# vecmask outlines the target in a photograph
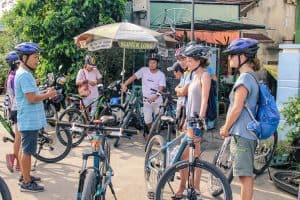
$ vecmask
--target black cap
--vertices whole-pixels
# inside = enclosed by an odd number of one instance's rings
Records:
[[[167,71],[177,71],[175,72],[179,71],[183,73],[184,73],[184,70],[179,63],[180,62],[175,62],[172,66],[167,68]]]

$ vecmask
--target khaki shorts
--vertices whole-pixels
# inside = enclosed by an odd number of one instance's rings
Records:
[[[257,145],[257,141],[248,139],[238,136],[232,136],[230,147],[230,151],[233,158],[233,176],[253,176],[254,160],[255,150]]]

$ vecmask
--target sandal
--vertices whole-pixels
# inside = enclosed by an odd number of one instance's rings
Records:
[[[171,199],[174,200],[179,200],[183,199],[184,195],[182,194],[174,194],[172,197],[171,195]]]

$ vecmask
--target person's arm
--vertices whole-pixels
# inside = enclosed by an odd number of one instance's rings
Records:
[[[88,81],[82,77],[82,73],[84,73],[81,71],[85,69],[80,69],[78,72],[76,79],[76,84],[77,86],[81,85],[86,82]]]
[[[122,90],[123,92],[127,91],[127,86],[131,84],[133,81],[137,79],[137,76],[134,74],[124,82],[125,83],[121,85],[123,86],[121,86],[122,88]]]
[[[189,84],[187,84],[182,87],[183,88],[178,88],[176,92],[177,92],[177,96],[187,96],[188,92],[188,90]]]
[[[200,109],[199,116],[203,118],[206,117],[206,112],[208,104],[209,92],[210,92],[211,80],[210,75],[208,73],[204,73],[201,78],[201,104]]]
[[[46,93],[40,94],[35,94],[34,92],[30,92],[25,94],[27,100],[31,103],[36,103],[44,100],[48,98],[54,98],[56,95],[56,90],[54,88],[50,88]]]
[[[248,92],[247,88],[243,85],[241,85],[237,87],[234,94],[234,102],[232,107],[227,115],[226,120],[224,125],[220,130],[220,135],[225,137],[229,135],[228,131],[239,117],[241,113],[245,103],[246,97],[247,99]]]

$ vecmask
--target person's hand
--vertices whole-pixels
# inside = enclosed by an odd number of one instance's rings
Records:
[[[94,86],[97,84],[97,81],[92,81],[90,80],[88,81],[89,85]]]
[[[149,102],[151,103],[155,102],[158,98],[158,96],[154,95],[156,96],[153,96],[149,98],[148,99]]]
[[[220,135],[224,140],[224,138],[229,136],[229,131],[227,127],[226,126],[222,126],[220,129]]]
[[[57,94],[56,90],[54,89],[56,88],[50,87],[52,88],[48,88],[47,93],[46,93],[49,99],[55,98]]]
[[[121,90],[122,92],[126,92],[128,88],[126,88],[128,87],[124,84],[121,85]]]

